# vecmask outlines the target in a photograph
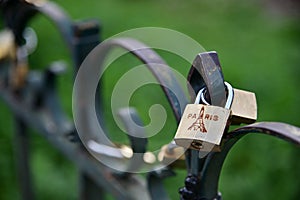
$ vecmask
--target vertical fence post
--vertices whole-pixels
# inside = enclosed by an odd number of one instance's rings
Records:
[[[75,66],[75,76],[81,64],[90,51],[101,42],[99,40],[100,28],[98,22],[95,20],[87,20],[85,21],[77,22],[73,24],[73,49],[73,58]],[[101,200],[105,199],[104,190],[98,186],[87,174],[82,171],[79,171],[79,192],[80,200]]]
[[[33,200],[34,198],[32,179],[29,163],[29,157],[30,159],[29,152],[29,147],[30,147],[28,135],[27,131],[27,127],[23,121],[16,116],[14,116],[15,126],[15,141],[14,145],[15,151],[15,160],[18,174],[19,182],[19,186],[21,191],[22,199],[25,200]]]
[[[79,178],[79,184],[80,200],[104,200],[105,198],[105,193],[103,189],[99,187],[98,186],[89,176],[82,172],[81,171]]]

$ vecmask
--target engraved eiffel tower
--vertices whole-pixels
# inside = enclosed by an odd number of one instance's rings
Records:
[[[199,115],[195,122],[187,129],[190,130],[194,129],[192,130],[197,131],[199,128],[200,130],[200,132],[206,133],[207,131],[204,124],[203,120],[204,116],[204,106],[202,106],[201,111],[200,109]]]

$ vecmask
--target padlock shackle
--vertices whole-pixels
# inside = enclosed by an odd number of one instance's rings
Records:
[[[224,82],[226,86],[228,92],[227,93],[227,98],[224,108],[229,109],[230,109],[231,106],[233,101],[234,95],[234,91],[232,87],[228,82]],[[198,93],[195,100],[194,104],[199,104],[201,102],[205,104],[206,105],[210,105],[206,99],[205,100],[204,93],[206,89],[206,87],[205,87],[201,89]]]
[[[106,58],[113,49],[118,48],[124,49],[129,52],[143,63],[150,71],[156,79],[160,85],[163,91],[166,96],[169,103],[175,116],[176,121],[179,123],[184,108],[188,102],[187,98],[183,90],[174,74],[171,69],[163,59],[155,52],[149,47],[141,42],[131,38],[115,38],[103,42],[98,46],[94,50],[87,58],[93,59],[99,66],[97,70],[103,73],[104,67],[103,65]],[[92,58],[93,54],[97,54],[97,58]],[[82,77],[88,80],[90,77]],[[81,88],[82,93],[85,89]],[[75,80],[75,88],[78,83],[77,84]],[[76,79],[81,80],[77,78],[77,76]]]

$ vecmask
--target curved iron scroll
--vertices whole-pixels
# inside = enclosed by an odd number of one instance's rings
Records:
[[[191,68],[188,75],[188,80],[192,87],[194,91],[190,91],[191,96],[196,91],[196,95],[200,89],[206,86],[209,94],[209,99],[211,100],[211,104],[214,105],[224,107],[226,100],[226,94],[224,82],[224,79],[221,68],[217,53],[213,51],[214,52],[206,52],[198,54],[194,60]]]
[[[217,195],[218,191],[218,184],[219,178],[224,161],[229,152],[236,142],[240,140],[244,136],[250,133],[257,133],[264,134],[276,137],[290,142],[300,146],[300,128],[285,123],[273,122],[259,122],[236,129],[228,133],[224,137],[224,142],[222,145],[222,152],[213,152],[209,154],[206,160],[206,164],[203,169],[202,173],[201,186],[201,196],[209,199],[213,199]]]
[[[188,101],[182,89],[172,71],[163,59],[154,51],[149,47],[142,43],[136,40],[129,38],[117,38],[106,41],[102,43],[102,47],[99,54],[101,58],[99,63],[100,67],[104,59],[111,49],[116,47],[120,47],[128,51],[135,56],[145,64],[152,73],[157,80],[166,96],[171,106],[173,112],[178,123],[182,114],[182,110],[183,110]],[[177,94],[177,97],[174,95]]]

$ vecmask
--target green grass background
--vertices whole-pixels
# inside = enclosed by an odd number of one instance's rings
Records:
[[[56,2],[65,9],[73,19],[95,18],[101,22],[103,39],[128,29],[147,26],[154,26],[174,29],[190,36],[200,43],[206,50],[216,50],[219,55],[225,79],[235,87],[256,92],[258,107],[258,121],[280,121],[300,126],[299,112],[300,108],[299,77],[300,72],[299,43],[300,28],[298,19],[289,15],[272,11],[268,6],[260,1],[231,0],[227,1],[217,0],[212,1],[204,0],[181,1],[177,0],[154,1],[121,0],[99,1],[95,0],[83,1],[60,0]],[[221,175],[220,186],[224,199],[300,199],[300,152],[298,148],[278,139],[259,135],[250,135],[239,142],[229,155]],[[30,136],[32,146],[31,151],[31,164],[34,177],[37,199],[77,199],[78,190],[77,177],[77,169],[56,150],[51,147],[39,134],[32,130]],[[53,60],[65,60],[69,67],[67,73],[59,78],[59,91],[63,106],[67,113],[72,116],[71,104],[72,86],[72,65],[66,47],[54,27],[46,18],[39,16],[31,22],[39,37],[39,44],[38,49],[30,58],[30,67],[34,69],[43,69]],[[0,107],[0,200],[20,199],[17,176],[15,172],[13,126],[12,117],[7,107],[1,102]],[[149,149],[157,149],[163,144],[171,140],[176,129],[176,124],[166,100],[158,86],[149,85],[141,88],[132,96],[131,105],[136,107],[145,123],[149,123],[148,110],[153,103],[159,103],[165,106],[168,113],[168,120],[165,126],[159,134],[149,140]],[[130,67],[139,64],[136,60],[127,55],[113,64],[105,74],[104,83],[105,108],[106,124],[114,139],[121,141],[126,138],[111,120],[111,112],[109,108],[111,92],[116,82]],[[177,169],[178,176],[171,178],[165,182],[172,199],[178,199],[178,188],[183,186],[186,171]],[[168,64],[186,76],[190,65],[173,55],[162,51],[158,51]]]

